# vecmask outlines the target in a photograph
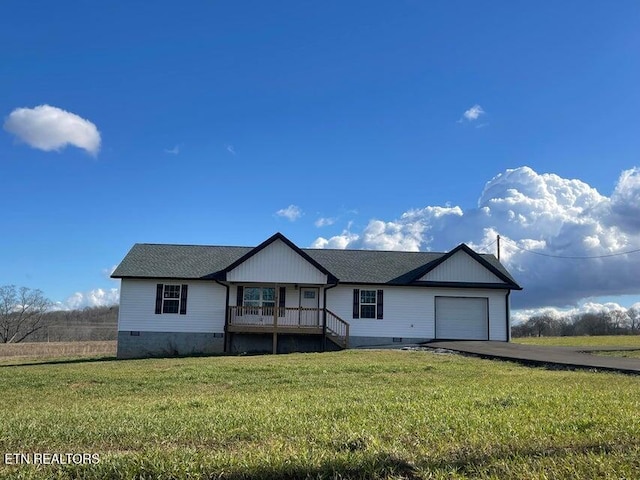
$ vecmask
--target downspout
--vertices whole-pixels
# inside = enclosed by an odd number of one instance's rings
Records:
[[[511,291],[509,288],[505,297],[505,301],[506,323],[506,340],[508,343],[511,339],[510,312],[510,295]]]
[[[215,282],[222,286],[224,286],[226,290],[226,296],[225,315],[224,334],[223,349],[223,353],[227,353],[228,349],[228,331],[229,309],[229,284],[224,284],[219,281],[215,278]]]
[[[323,298],[323,329],[322,352],[326,351],[326,344],[327,324],[326,320],[327,314],[327,290],[334,288],[338,285],[338,281],[330,286],[323,289],[324,293]]]

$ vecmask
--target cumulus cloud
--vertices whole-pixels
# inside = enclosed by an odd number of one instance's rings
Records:
[[[424,250],[447,251],[463,241],[480,252],[496,253],[496,235],[501,234],[501,260],[525,289],[522,293],[514,293],[512,300],[515,308],[532,308],[550,305],[561,307],[575,305],[582,299],[608,295],[637,294],[640,290],[640,253],[621,255],[640,248],[640,170],[633,168],[622,173],[610,198],[580,180],[563,178],[554,174],[539,174],[527,166],[504,171],[487,182],[475,207],[463,210],[460,206],[431,206],[407,211],[394,220],[372,219],[361,232],[346,231],[332,238],[319,237],[312,244],[318,248],[360,248],[394,250]],[[604,258],[577,258],[599,256]]]
[[[85,292],[77,292],[70,296],[63,302],[56,302],[54,309],[63,310],[68,310],[81,309],[87,307],[97,307],[117,305],[119,302],[120,293],[118,288],[104,289],[99,288]]]
[[[322,217],[317,219],[314,223],[315,226],[319,228],[326,226],[329,226],[334,224],[336,220],[335,218],[328,218]]]
[[[626,308],[614,302],[601,303],[595,302],[586,302],[576,307],[570,308],[542,307],[538,308],[524,309],[513,311],[511,317],[514,324],[522,323],[534,316],[540,316],[544,315],[557,320],[569,320],[579,315],[592,314],[609,313],[615,311],[623,312],[640,311],[640,303],[636,303]]]
[[[180,147],[179,145],[175,145],[172,149],[165,149],[164,151],[166,154],[177,155],[180,153]]]
[[[321,237],[318,238],[312,243],[311,248],[337,249],[356,248],[352,245],[359,239],[359,235],[352,234],[345,230],[339,235],[333,236],[328,239]]]
[[[100,148],[101,140],[100,134],[95,124],[73,113],[48,105],[41,105],[34,108],[18,108],[12,111],[6,119],[4,125],[4,129],[15,136],[21,141],[34,148],[46,151],[61,150],[68,145],[72,145],[82,149],[93,155],[97,154]]]
[[[302,212],[301,208],[292,204],[287,207],[283,209],[278,210],[275,215],[286,218],[290,221],[293,222],[302,216]]]
[[[610,219],[622,226],[625,230],[636,232],[640,231],[640,169],[635,168],[622,172],[611,198],[611,208],[615,218]]]
[[[485,112],[481,106],[476,104],[464,112],[460,121],[463,121],[463,119],[470,122],[477,120],[480,116],[485,114]]]

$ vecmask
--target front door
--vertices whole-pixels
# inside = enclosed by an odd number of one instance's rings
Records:
[[[312,326],[316,326],[320,325],[319,320],[319,288],[300,288],[300,325]]]

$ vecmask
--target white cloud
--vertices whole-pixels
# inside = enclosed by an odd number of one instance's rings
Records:
[[[303,213],[301,209],[297,206],[292,204],[285,208],[277,211],[275,215],[286,218],[292,222],[296,220],[301,217]]]
[[[315,226],[319,228],[326,226],[329,226],[334,224],[336,220],[335,218],[328,218],[322,217],[317,219],[314,223]]]
[[[471,122],[477,120],[481,115],[485,114],[485,112],[481,106],[477,104],[476,104],[464,112],[460,121],[464,119]]]
[[[226,150],[230,153],[235,156],[236,154],[236,153],[235,149],[233,145],[228,144],[227,146],[226,144]]]
[[[168,154],[177,155],[180,153],[180,147],[179,145],[175,145],[172,149],[165,149],[164,152]]]
[[[595,302],[586,302],[576,307],[568,308],[545,307],[528,309],[514,310],[511,315],[514,324],[521,323],[534,316],[538,316],[545,315],[558,320],[568,320],[573,318],[578,315],[605,313],[616,311],[626,312],[633,309],[640,310],[640,303],[636,303],[628,308],[626,308],[614,302],[601,303]]]
[[[95,307],[117,305],[119,302],[120,293],[118,288],[104,289],[100,288],[85,292],[77,292],[70,296],[63,302],[57,302],[55,308],[57,309],[66,310],[81,309],[87,307]]]
[[[636,232],[640,231],[640,169],[633,168],[622,172],[611,198],[611,208],[614,215],[613,220],[617,223],[622,223],[625,230]]]
[[[106,278],[111,280],[115,280],[116,279],[111,279],[111,276],[117,267],[117,265],[110,266],[112,267],[102,269],[102,275]]]
[[[359,235],[352,234],[347,231],[343,231],[341,235],[334,236],[328,239],[321,237],[319,237],[312,243],[311,248],[338,249],[346,249],[356,241],[359,239]]]
[[[4,124],[4,129],[31,147],[46,151],[60,150],[71,144],[85,150],[92,155],[96,155],[100,149],[101,139],[100,134],[95,124],[77,115],[59,108],[47,105],[41,105],[34,108],[17,108],[10,113]]]
[[[361,232],[346,231],[331,238],[318,237],[312,246],[318,248],[361,248],[395,250],[426,250],[447,251],[463,241],[479,251],[496,253],[496,235],[501,234],[501,259],[525,290],[512,296],[514,308],[531,308],[549,305],[564,307],[577,304],[580,299],[639,293],[640,289],[640,253],[592,259],[554,258],[527,252],[566,257],[589,257],[623,253],[640,248],[640,170],[635,168],[622,173],[611,197],[603,196],[593,187],[577,179],[566,179],[554,174],[539,174],[527,166],[508,170],[491,179],[480,194],[477,207],[464,210],[458,206],[430,206],[405,212],[397,219],[389,221],[373,218]]]

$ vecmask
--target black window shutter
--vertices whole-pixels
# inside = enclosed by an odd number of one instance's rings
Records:
[[[237,286],[237,290],[236,305],[238,307],[242,307],[243,305],[243,300],[244,290],[243,286]],[[237,308],[236,313],[237,316],[242,316],[242,308]]]
[[[181,287],[181,294],[180,309],[179,313],[182,315],[186,315],[187,311],[187,303],[188,289],[188,285],[184,284]]]
[[[279,317],[283,317],[285,316],[286,296],[286,287],[280,287],[279,290]]]
[[[353,292],[353,318],[356,319],[360,318],[360,290],[358,289],[354,289]]]
[[[383,319],[383,290],[377,290],[377,319]]]
[[[162,312],[162,307],[163,297],[162,299],[163,291],[163,284],[157,284],[156,296],[155,309],[155,314],[161,314]]]

